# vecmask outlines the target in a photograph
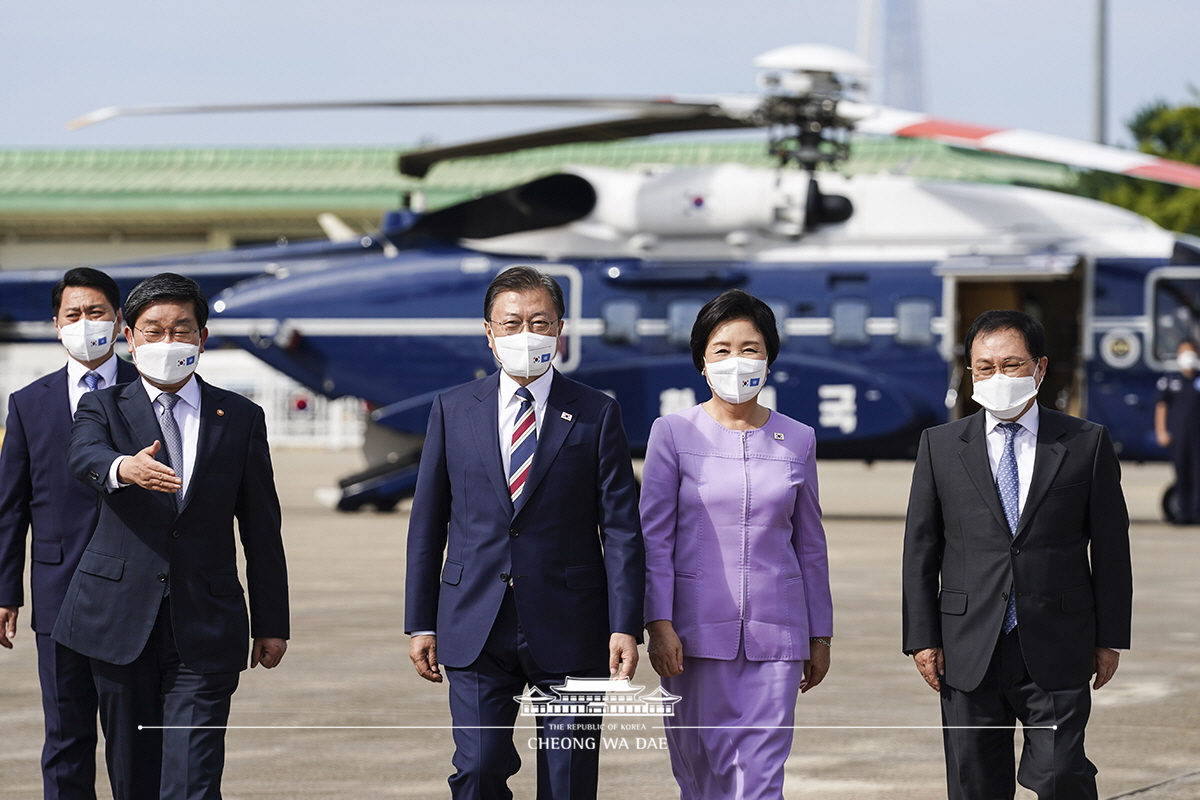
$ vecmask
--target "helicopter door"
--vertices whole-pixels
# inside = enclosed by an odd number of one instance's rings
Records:
[[[943,354],[949,365],[949,388],[947,399],[950,419],[957,419],[975,412],[979,407],[971,398],[972,390],[970,373],[966,369],[963,341],[970,325],[979,314],[991,309],[1015,309],[1023,311],[1041,321],[1046,331],[1046,348],[1050,366],[1038,397],[1042,403],[1076,416],[1082,416],[1086,410],[1083,342],[1087,342],[1085,304],[1088,281],[1087,261],[1079,255],[1034,255],[1018,260],[981,257],[950,259],[935,268],[935,273],[943,277],[944,308],[952,310],[954,324],[945,326],[947,339],[943,341]]]
[[[538,266],[541,272],[554,276],[563,288],[567,322],[559,348],[558,359],[554,362],[555,368],[564,373],[569,373],[577,369],[580,363],[584,330],[582,293],[583,289],[583,276],[579,269],[569,264],[547,264]]]

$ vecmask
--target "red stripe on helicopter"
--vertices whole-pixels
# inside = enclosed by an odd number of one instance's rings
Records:
[[[896,130],[895,135],[904,137],[965,140],[978,141],[990,135],[1004,131],[1005,128],[988,127],[931,118]]]
[[[1160,160],[1124,171],[1130,176],[1185,185],[1194,188],[1200,188],[1200,167],[1182,163]]]

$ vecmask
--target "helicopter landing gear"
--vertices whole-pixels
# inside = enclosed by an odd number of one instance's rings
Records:
[[[1181,517],[1181,512],[1176,484],[1171,484],[1164,490],[1161,502],[1161,507],[1165,521],[1172,524],[1178,524]]]

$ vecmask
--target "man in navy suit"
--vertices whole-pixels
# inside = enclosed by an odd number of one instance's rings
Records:
[[[210,386],[193,374],[206,338],[207,302],[197,283],[187,278],[163,272],[133,288],[125,304],[125,335],[141,376],[136,382],[88,394],[80,403],[71,437],[68,466],[97,492],[102,502],[96,530],[70,583],[53,634],[58,642],[89,657],[96,682],[114,800],[220,798],[225,731],[232,695],[249,656],[251,666],[275,667],[284,655],[289,629],[287,584],[280,517],[262,409],[242,396]],[[234,518],[245,556],[250,612],[248,616],[236,560]]]
[[[10,396],[4,443],[0,455],[0,646],[12,649],[19,609],[24,604],[23,585],[27,530],[32,526],[31,567],[31,621],[35,634],[46,732],[41,762],[46,800],[94,799],[97,701],[89,659],[52,641],[51,635],[67,585],[94,530],[98,514],[95,494],[71,475],[67,467],[67,447],[73,415],[81,395],[96,389],[129,382],[138,376],[135,367],[115,357],[113,346],[122,324],[118,286],[110,276],[91,268],[75,268],[56,284],[51,295],[55,326],[70,356],[65,367],[38,379]]]
[[[502,371],[438,395],[431,412],[408,531],[405,627],[412,636],[409,655],[422,678],[439,683],[446,667],[456,748],[449,785],[455,798],[512,798],[506,780],[521,767],[510,730],[520,709],[514,698],[533,685],[548,695],[568,677],[632,677],[637,663],[637,642],[643,628],[644,552],[637,509],[637,490],[619,407],[610,397],[565,377],[549,366],[563,328],[564,302],[558,282],[530,267],[517,266],[500,273],[490,285],[484,301],[485,333]],[[545,745],[537,747],[538,798],[596,798],[599,730],[595,717],[538,719],[539,736]]]

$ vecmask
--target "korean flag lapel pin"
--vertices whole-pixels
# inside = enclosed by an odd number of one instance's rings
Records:
[[[561,412],[561,418],[570,423],[573,419],[573,415],[565,411]]]
[[[774,439],[780,441],[784,441],[786,436],[781,432],[774,432]]]

